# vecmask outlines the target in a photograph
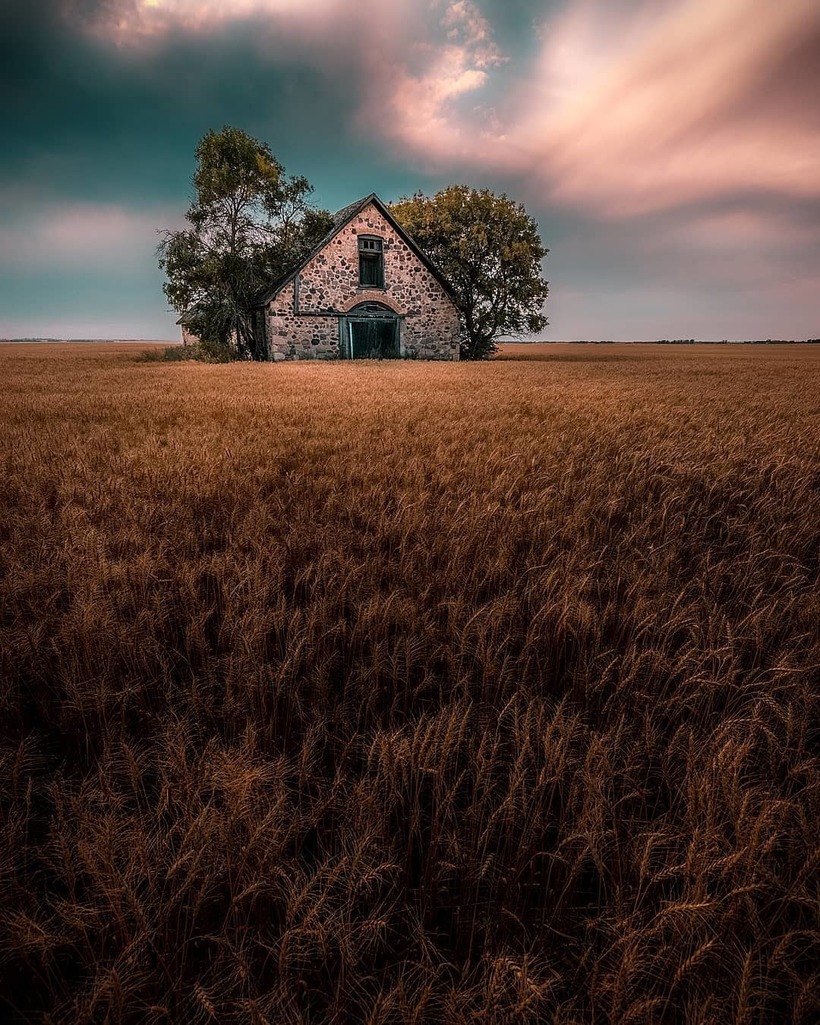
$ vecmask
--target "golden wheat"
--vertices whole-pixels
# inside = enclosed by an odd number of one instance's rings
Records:
[[[0,550],[0,1003],[8,1018],[59,1023],[315,1022],[794,1023],[817,1021],[820,938],[817,861],[820,476],[820,347],[511,346],[492,364],[208,365],[141,361],[133,346],[4,346]]]

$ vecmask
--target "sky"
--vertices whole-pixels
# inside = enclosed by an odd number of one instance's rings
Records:
[[[177,338],[178,329],[164,296],[155,251],[161,229],[180,227],[191,196],[195,146],[205,131],[231,124],[268,143],[288,173],[308,176],[317,206],[334,210],[373,191],[387,201],[457,182],[507,193],[535,216],[549,253],[543,268],[550,285],[547,339],[820,338],[820,0],[124,0],[0,0],[0,337]]]

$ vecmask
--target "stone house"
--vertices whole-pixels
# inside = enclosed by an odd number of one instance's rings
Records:
[[[449,284],[374,193],[338,211],[330,232],[302,263],[260,295],[255,309],[254,330],[263,333],[264,342],[273,360],[384,358],[404,357],[431,360],[459,360],[462,322]]]

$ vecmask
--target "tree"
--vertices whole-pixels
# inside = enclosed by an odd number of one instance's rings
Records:
[[[307,201],[313,189],[305,177],[289,176],[268,147],[237,128],[226,126],[220,132],[208,131],[196,149],[195,198],[185,215],[190,227],[177,231],[166,231],[158,250],[159,262],[167,277],[163,289],[174,309],[188,316],[188,326],[207,345],[235,345],[240,354],[259,360],[268,359],[268,350],[259,332],[254,332],[252,304],[255,296],[264,286],[296,266],[328,231],[333,220],[328,212],[311,208]]]
[[[542,311],[548,292],[548,284],[541,276],[541,261],[548,251],[543,245],[535,222],[520,204],[486,189],[476,190],[463,185],[451,185],[430,198],[419,192],[392,205],[392,213],[439,269],[452,286],[466,327],[466,341],[462,343],[461,354],[464,359],[486,359],[496,351],[496,337],[537,332],[549,323]]]

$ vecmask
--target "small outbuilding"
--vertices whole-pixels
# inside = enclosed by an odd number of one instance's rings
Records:
[[[186,311],[175,323],[181,327],[183,345],[196,345],[199,341],[199,336],[191,329],[191,323],[193,315],[191,311]]]
[[[450,285],[374,193],[338,211],[330,232],[300,265],[260,295],[254,315],[254,328],[273,360],[385,358],[415,358],[427,360],[459,360],[461,336],[461,319]]]

